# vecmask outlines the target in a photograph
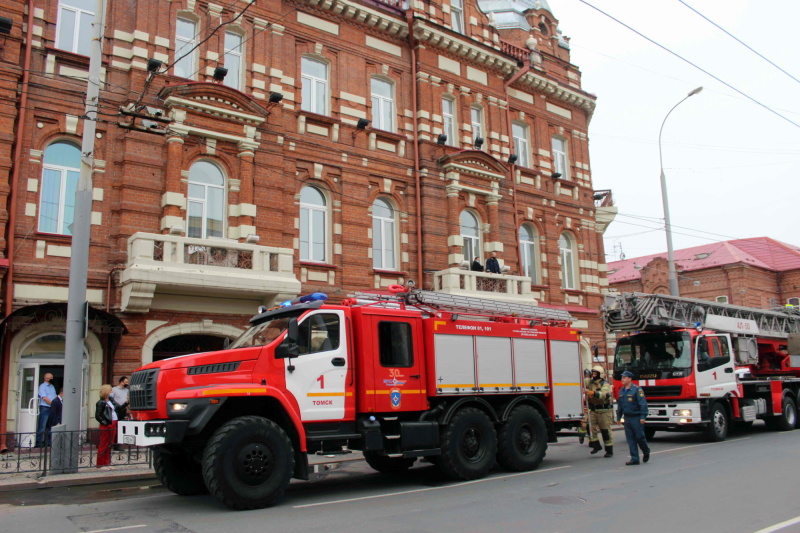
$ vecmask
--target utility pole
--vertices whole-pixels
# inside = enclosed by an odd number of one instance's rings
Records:
[[[63,421],[66,438],[59,439],[67,449],[61,448],[63,461],[59,470],[65,473],[72,473],[77,471],[81,443],[77,433],[80,429],[80,414],[83,389],[89,383],[83,383],[83,369],[84,340],[88,323],[88,303],[86,299],[90,240],[94,158],[97,111],[99,103],[100,81],[106,0],[96,0],[94,20],[92,26],[92,36],[81,152],[81,171],[76,193],[72,237],[65,348]]]

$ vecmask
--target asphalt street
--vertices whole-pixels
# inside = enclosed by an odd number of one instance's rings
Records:
[[[346,462],[308,482],[293,482],[284,500],[273,508],[246,512],[229,511],[210,496],[178,497],[161,488],[139,483],[42,489],[0,495],[0,531],[85,532],[216,532],[225,530],[278,532],[341,531],[395,532],[494,531],[579,532],[617,531],[678,532],[769,532],[800,533],[800,499],[797,492],[800,457],[800,431],[776,433],[757,425],[751,432],[733,434],[724,443],[708,443],[698,434],[658,434],[652,445],[651,463],[626,467],[627,451],[622,432],[615,432],[617,454],[611,460],[592,454],[573,437],[551,446],[540,469],[529,473],[510,473],[497,469],[487,479],[457,483],[444,480],[433,465],[419,462],[408,474],[391,476],[372,471],[363,461]]]

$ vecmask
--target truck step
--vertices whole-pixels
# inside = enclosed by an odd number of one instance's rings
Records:
[[[386,421],[397,421],[398,419],[398,417],[394,416],[396,417],[383,417],[383,420]]]
[[[384,435],[384,438],[388,440],[396,440],[401,438],[401,435]]]
[[[402,453],[393,453],[395,454],[390,453],[385,455],[390,458],[400,458],[404,457],[404,454]]]

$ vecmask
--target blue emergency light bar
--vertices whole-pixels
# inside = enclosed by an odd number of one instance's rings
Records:
[[[306,303],[314,301],[324,301],[328,299],[327,294],[319,292],[315,292],[310,294],[298,297],[292,300],[287,300],[278,305],[282,307],[287,307],[298,304],[302,303]]]

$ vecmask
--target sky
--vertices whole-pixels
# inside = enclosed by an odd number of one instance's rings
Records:
[[[677,0],[548,0],[562,33],[571,38],[571,60],[582,72],[582,89],[597,95],[597,106],[589,127],[590,161],[594,190],[611,189],[619,214],[605,232],[606,261],[667,252],[660,184],[658,133],[667,113],[691,91],[701,85],[704,91],[685,100],[671,113],[664,126],[661,143],[675,250],[730,239],[767,236],[793,245],[800,245],[800,83],[771,65]],[[682,0],[690,6],[800,81],[800,0]],[[585,4],[597,7],[786,118],[780,117]]]

